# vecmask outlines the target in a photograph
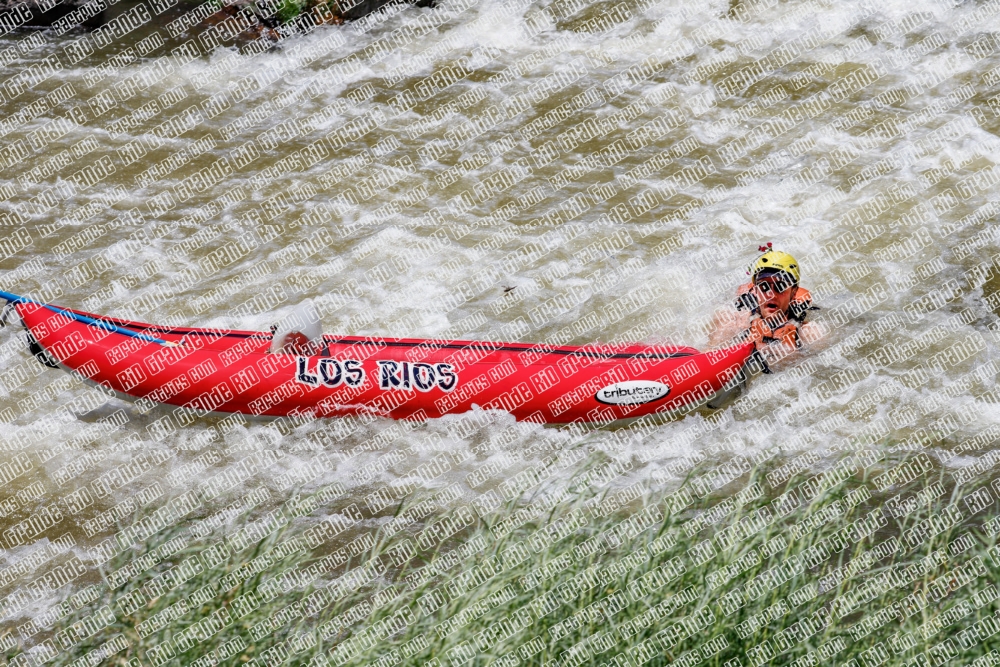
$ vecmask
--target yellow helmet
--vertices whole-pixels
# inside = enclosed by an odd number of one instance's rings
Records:
[[[795,258],[788,254],[780,251],[770,250],[770,244],[768,244],[768,248],[766,252],[757,259],[752,266],[750,272],[752,280],[756,281],[758,274],[767,269],[771,269],[775,271],[780,271],[789,274],[797,285],[800,278],[800,272],[798,263]]]

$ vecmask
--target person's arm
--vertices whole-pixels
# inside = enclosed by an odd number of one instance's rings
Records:
[[[709,347],[713,348],[722,347],[730,336],[728,331],[731,327],[728,315],[725,309],[717,309],[713,315],[712,325],[712,329],[709,335]]]
[[[773,331],[766,321],[761,318],[757,317],[749,321],[749,325],[740,337],[741,339],[754,342],[759,348],[766,343],[773,340]]]
[[[773,331],[770,338],[792,348],[797,349],[801,348],[801,342],[799,338],[798,331],[799,324],[793,320],[787,322]]]
[[[712,330],[709,335],[709,346],[713,348],[723,347],[732,343],[747,327],[750,321],[749,315],[745,312],[738,312],[729,308],[720,308],[713,313]]]

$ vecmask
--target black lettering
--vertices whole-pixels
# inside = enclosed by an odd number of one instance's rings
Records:
[[[317,365],[317,369],[324,387],[337,387],[343,381],[343,371],[341,365],[336,359],[330,358],[321,358]]]
[[[307,364],[308,366],[308,357],[297,357],[297,371],[296,380],[300,383],[315,387],[319,385],[319,378],[315,375],[308,373]]]
[[[380,371],[380,389],[391,389],[400,386],[402,380],[398,377],[399,365],[396,361],[381,361],[377,361]]]
[[[438,363],[436,366],[438,381],[438,385],[442,391],[449,392],[453,390],[457,384],[458,378],[452,365],[448,363]]]
[[[436,383],[436,374],[433,366],[426,363],[414,363],[412,369],[412,381],[415,388],[422,392],[426,392],[432,389]]]
[[[345,373],[345,381],[348,386],[355,387],[361,385],[365,379],[365,374],[360,361],[352,359],[348,359],[344,361],[343,366]]]

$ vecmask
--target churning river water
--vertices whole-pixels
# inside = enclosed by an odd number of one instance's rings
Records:
[[[695,413],[638,433],[612,427],[588,435],[589,446],[624,462],[615,485],[642,480],[662,487],[706,457],[743,466],[776,455],[784,466],[821,468],[843,451],[870,445],[925,452],[952,469],[994,445],[1000,419],[996,389],[1000,266],[995,265],[1000,149],[1000,2],[629,1],[616,3],[443,0],[437,8],[396,6],[359,22],[288,35],[268,49],[225,32],[187,43],[179,5],[146,22],[155,5],[113,4],[119,34],[11,32],[0,38],[0,288],[69,307],[150,322],[265,330],[304,298],[316,299],[325,331],[337,334],[582,343],[629,341],[706,346],[713,312],[729,305],[760,245],[769,241],[798,258],[821,336],[780,362],[727,411]],[[24,555],[67,547],[86,564],[127,517],[229,470],[235,480],[225,502],[267,502],[294,487],[339,483],[361,508],[377,487],[419,485],[416,466],[448,460],[430,486],[469,485],[474,470],[479,492],[533,464],[573,438],[565,430],[519,423],[499,413],[474,424],[454,417],[414,426],[380,419],[291,424],[196,418],[183,427],[163,427],[164,409],[144,411],[34,362],[18,330],[0,331],[0,430],[4,596],[38,576]],[[20,623],[53,600],[39,599],[4,607],[5,620]]]

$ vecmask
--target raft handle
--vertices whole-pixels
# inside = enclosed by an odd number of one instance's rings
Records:
[[[15,312],[14,302],[10,301],[7,301],[4,306],[2,310],[0,310],[0,327],[6,327],[8,319],[11,313]]]

